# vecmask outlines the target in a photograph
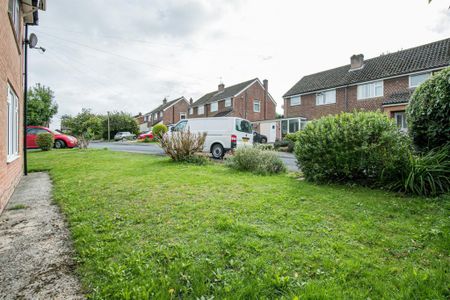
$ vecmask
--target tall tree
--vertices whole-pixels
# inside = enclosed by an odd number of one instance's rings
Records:
[[[48,127],[52,118],[58,111],[58,106],[54,99],[54,93],[50,88],[38,83],[33,87],[28,90],[27,97],[27,125],[44,126]]]
[[[102,131],[101,125],[102,121],[101,117],[92,113],[89,109],[83,108],[81,112],[77,116],[73,117],[67,115],[66,114],[62,120],[61,127],[66,129],[69,133],[77,137],[79,143],[79,147],[83,149],[88,147],[91,140],[98,134]]]
[[[126,131],[136,134],[139,133],[139,127],[135,119],[129,113],[123,112],[118,112],[116,111],[109,114],[110,134],[110,138],[113,138],[117,132]],[[102,116],[103,122],[102,121],[103,134],[103,138],[108,139],[108,115]]]

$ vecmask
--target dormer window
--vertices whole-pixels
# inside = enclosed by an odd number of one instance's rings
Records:
[[[225,107],[231,107],[232,103],[231,98],[227,98],[226,100],[225,98]]]
[[[336,103],[336,91],[334,88],[333,90],[323,91],[316,94],[316,105],[323,105]]]
[[[429,73],[425,73],[410,75],[409,78],[409,87],[412,88],[418,87],[420,85],[431,77],[431,73],[427,72]]]

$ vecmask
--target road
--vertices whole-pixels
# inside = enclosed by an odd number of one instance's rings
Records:
[[[112,151],[119,151],[137,153],[157,155],[164,155],[163,151],[158,144],[153,143],[145,144],[141,143],[123,142],[110,142],[112,143],[104,142],[93,142],[88,146],[91,148],[107,148]],[[296,164],[296,160],[294,155],[290,153],[276,152],[286,165],[289,171],[295,172],[299,170]]]

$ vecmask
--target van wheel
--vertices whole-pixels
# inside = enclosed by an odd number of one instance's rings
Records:
[[[211,149],[212,156],[216,159],[222,159],[224,155],[224,148],[219,144],[214,144]]]
[[[267,143],[267,139],[265,138],[261,138],[261,142],[262,144],[266,144]]]
[[[56,140],[54,145],[56,149],[61,149],[66,147],[66,145],[64,141],[60,140]]]

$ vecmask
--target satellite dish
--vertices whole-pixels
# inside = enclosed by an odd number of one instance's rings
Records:
[[[32,32],[29,36],[28,43],[30,48],[35,48],[38,42],[38,40],[37,36],[33,33]]]

